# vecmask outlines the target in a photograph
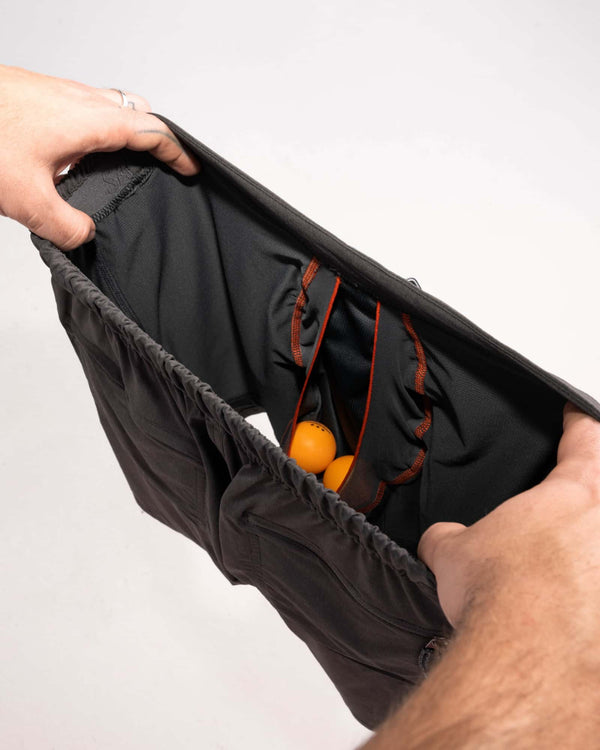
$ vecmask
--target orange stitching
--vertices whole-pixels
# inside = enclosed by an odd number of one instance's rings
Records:
[[[417,354],[418,364],[415,374],[415,390],[423,396],[424,413],[425,415],[423,420],[416,429],[414,433],[417,438],[422,439],[424,435],[430,427],[432,422],[432,409],[430,397],[425,394],[424,382],[427,371],[427,366],[424,348],[416,333],[409,315],[403,312],[402,319],[405,326],[414,343],[415,349]],[[422,447],[412,465],[387,484],[397,485],[407,481],[417,475],[422,468],[426,454],[426,449]]]
[[[310,284],[314,278],[320,266],[320,261],[314,256],[310,262],[304,274],[301,284],[301,290],[298,296],[294,310],[292,319],[291,334],[291,348],[293,357],[296,364],[302,367],[303,363],[300,345],[300,332],[302,315],[306,301],[306,292]]]
[[[402,318],[404,325],[412,339],[414,344],[418,362],[415,374],[415,390],[422,395],[425,415],[423,420],[414,433],[417,438],[422,439],[432,423],[432,409],[430,397],[425,394],[424,382],[427,371],[427,367],[424,348],[416,333],[408,314],[403,313]],[[411,466],[402,472],[395,478],[387,483],[384,479],[380,482],[374,499],[365,506],[359,506],[356,510],[365,514],[369,513],[380,504],[387,486],[391,484],[396,485],[404,483],[416,476],[422,468],[426,454],[426,448],[421,448]],[[343,488],[343,484],[338,490],[338,495]],[[370,403],[370,389],[368,398]],[[349,472],[344,482],[348,479]],[[362,438],[362,431],[359,443]],[[351,471],[354,465],[353,461]]]
[[[417,428],[415,431],[415,435],[421,440],[423,436],[427,431],[431,425],[432,421],[432,411],[431,402],[429,396],[424,395],[423,399],[424,401],[424,405],[425,417],[423,421]]]
[[[422,448],[411,466],[407,469],[403,471],[400,475],[390,482],[390,484],[400,484],[405,482],[417,475],[422,467],[425,458],[426,452],[425,448]]]
[[[417,355],[418,361],[418,365],[415,377],[415,388],[417,392],[424,395],[425,394],[424,385],[424,381],[427,370],[427,368],[424,349],[413,327],[410,317],[407,313],[402,313],[402,320],[409,334],[413,340]]]
[[[387,483],[384,480],[380,481],[376,495],[374,499],[370,504],[365,507],[359,506],[356,510],[366,515],[368,513],[380,504],[384,494],[387,487]]]

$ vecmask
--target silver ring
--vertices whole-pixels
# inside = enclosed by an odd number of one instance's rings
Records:
[[[133,101],[129,101],[126,94],[123,90],[116,88],[111,89],[116,91],[121,95],[122,101],[121,107],[128,107],[132,109],[135,109],[135,104]]]

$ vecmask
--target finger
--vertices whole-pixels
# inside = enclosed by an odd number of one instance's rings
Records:
[[[181,174],[190,176],[196,174],[200,171],[200,163],[196,156],[186,150],[169,128],[160,120],[152,115],[140,113],[137,115],[132,135],[128,142],[127,147],[136,150],[147,150],[170,167]]]
[[[417,555],[435,574],[437,567],[436,563],[439,556],[440,545],[461,533],[467,528],[464,524],[451,522],[437,522],[426,529],[419,542],[417,550]]]
[[[197,174],[200,170],[200,163],[196,156],[187,151],[167,126],[155,116],[128,108],[115,107],[109,111],[102,121],[101,126],[96,136],[93,150],[100,151],[104,150],[109,151],[125,148],[140,151],[147,151],[179,173],[188,176]]]
[[[144,98],[137,94],[128,91],[124,91],[127,101],[133,103],[134,105],[133,109],[145,112],[150,112],[152,108],[149,102]],[[96,91],[105,98],[114,103],[120,106],[123,106],[123,99],[119,90],[115,88],[97,88]]]
[[[95,233],[95,226],[91,217],[67,204],[58,194],[52,181],[47,177],[39,186],[37,190],[32,189],[33,182],[28,185],[27,200],[19,200],[18,209],[7,214],[27,227],[31,232],[51,241],[58,247],[66,251],[71,250],[92,239]]]
[[[600,423],[574,406],[571,402],[566,402],[563,412],[563,433],[558,448],[557,461],[558,465],[568,462],[588,462],[600,471]]]
[[[570,401],[566,401],[563,411],[563,429],[566,430],[568,426],[572,424],[576,421],[578,416],[584,414]]]

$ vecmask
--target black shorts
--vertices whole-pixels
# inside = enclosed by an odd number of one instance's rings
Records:
[[[32,237],[50,271],[60,319],[83,366],[104,429],[137,502],[147,513],[200,544],[231,583],[255,585],[319,660],[356,719],[373,730],[424,675],[452,632],[437,599],[435,577],[415,555],[421,533],[440,519],[472,524],[506,499],[540,482],[555,464],[566,399],[600,420],[600,404],[502,344],[445,304],[337,239],[172,123],[165,121],[200,158],[203,171],[196,177],[181,177],[147,154],[128,151],[87,156],[57,187],[68,202],[94,216],[96,239],[67,254],[36,236]],[[338,493],[324,487],[320,476],[305,471],[287,455],[295,424],[308,419],[324,423],[334,433],[339,455],[354,455],[352,466]],[[280,445],[275,445],[244,418],[265,411]]]

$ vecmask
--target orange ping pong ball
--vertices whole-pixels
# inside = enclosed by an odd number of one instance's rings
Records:
[[[343,482],[349,470],[354,459],[354,455],[344,455],[334,460],[326,469],[322,481],[323,485],[327,488],[337,491]]]
[[[314,421],[304,421],[297,424],[291,442],[289,456],[297,461],[298,465],[306,471],[317,474],[323,471],[335,459],[336,443],[333,433],[324,424]]]

